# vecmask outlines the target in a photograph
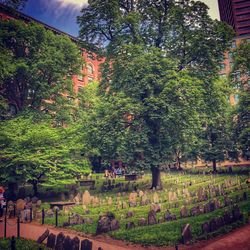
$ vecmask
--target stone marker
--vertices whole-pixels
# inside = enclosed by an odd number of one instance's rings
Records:
[[[46,246],[49,248],[54,249],[56,241],[56,235],[52,233],[50,233],[48,237]]]
[[[89,192],[88,191],[87,189],[83,194],[82,197],[82,204],[85,205],[89,205],[91,201],[91,197]]]
[[[138,226],[146,226],[147,224],[147,220],[144,218],[140,218],[138,222]]]
[[[208,222],[204,222],[201,227],[202,227],[202,234],[206,234],[210,233],[210,227]]]
[[[108,200],[107,204],[108,202],[108,206],[112,206],[112,204],[113,202],[111,197],[109,197]]]
[[[148,225],[158,224],[157,223],[156,212],[152,210],[150,212],[149,210],[148,217]]]
[[[186,224],[183,229],[182,232],[182,243],[185,244],[189,242],[191,241],[189,240],[192,240],[191,228],[190,224]]]
[[[126,229],[128,230],[134,228],[135,228],[135,226],[134,222],[127,222],[126,225]]]
[[[93,246],[92,242],[87,239],[86,239],[82,241],[81,244],[81,250],[92,250],[92,244]]]
[[[129,218],[134,216],[134,212],[132,211],[128,211],[126,215],[126,218]]]
[[[182,218],[188,217],[188,210],[186,206],[182,206],[180,212],[181,219]]]
[[[77,236],[75,237],[70,241],[72,241],[71,250],[79,250],[80,242],[79,238]]]
[[[66,236],[63,242],[63,250],[73,249],[72,248],[72,242],[70,237],[68,236]]]
[[[155,204],[159,203],[159,197],[157,193],[155,192],[153,195],[153,203],[157,203]]]
[[[49,236],[49,230],[48,229],[37,239],[37,243],[40,244]]]
[[[57,237],[55,248],[55,250],[63,250],[63,244],[65,237],[63,233],[61,232],[60,232]]]
[[[161,212],[161,204],[151,204],[151,208],[150,206],[151,210],[152,210],[156,212],[156,213]]]

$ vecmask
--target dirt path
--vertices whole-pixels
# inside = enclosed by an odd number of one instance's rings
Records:
[[[28,239],[36,240],[47,228],[55,234],[62,232],[66,235],[68,235],[72,238],[77,235],[81,240],[87,238],[93,242],[93,250],[97,250],[99,246],[106,250],[125,250],[132,249],[139,250],[172,250],[176,248],[172,247],[160,247],[162,248],[154,247],[145,247],[138,245],[130,244],[125,242],[112,239],[110,237],[100,236],[94,237],[78,232],[71,230],[59,228],[55,228],[52,226],[42,226],[38,224],[34,223],[30,224],[21,224],[20,232],[22,237]],[[207,241],[202,241],[189,246],[180,245],[178,248],[180,250],[197,250],[201,249],[208,250],[250,250],[250,224],[245,225],[245,226],[235,230],[229,234],[211,239]],[[17,234],[16,224],[16,220],[8,220],[7,231],[7,237],[16,236]],[[4,237],[4,223],[0,221],[0,238]]]

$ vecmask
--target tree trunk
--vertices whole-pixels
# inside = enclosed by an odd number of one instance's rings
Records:
[[[212,164],[213,162],[213,172],[217,172],[216,165],[216,159],[213,159]]]
[[[161,177],[160,173],[161,175],[160,169],[156,167],[152,167],[151,169],[152,177],[152,184],[151,189],[155,188],[160,189],[162,189]]]
[[[34,180],[32,181],[33,189],[34,196],[37,196],[38,194],[38,181]]]

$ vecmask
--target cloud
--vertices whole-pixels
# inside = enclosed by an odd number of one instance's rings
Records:
[[[73,7],[74,6],[76,8],[81,8],[85,5],[87,5],[88,1],[89,0],[56,0],[57,3],[58,1],[59,5],[60,3],[62,7],[68,7],[69,5]]]

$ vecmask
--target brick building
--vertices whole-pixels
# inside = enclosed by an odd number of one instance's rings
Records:
[[[233,50],[239,45],[242,40],[246,40],[250,42],[250,0],[218,0],[218,3],[220,15],[220,19],[230,25],[235,30],[236,36],[233,41],[231,46],[231,50],[227,51],[225,54],[225,58],[221,65],[221,69],[220,76],[228,76],[232,70],[233,64]],[[235,94],[230,96],[230,101],[233,105],[237,103],[239,97],[236,89]],[[242,77],[240,75],[236,75],[237,79]]]
[[[81,72],[78,76],[73,76],[72,82],[73,80],[73,88],[76,93],[77,93],[79,89],[94,81],[99,81],[100,79],[100,65],[104,62],[104,58],[98,58],[95,54],[91,53],[90,53],[86,50],[82,48],[81,51],[82,56],[85,62],[85,64],[83,68],[82,67]],[[30,22],[32,21],[42,25],[43,26],[47,29],[48,29],[59,35],[67,35],[72,41],[77,43],[77,38],[70,35],[51,26],[35,19],[31,17],[13,9],[6,6],[0,3],[0,19],[4,20],[11,19],[18,19],[26,22]]]

